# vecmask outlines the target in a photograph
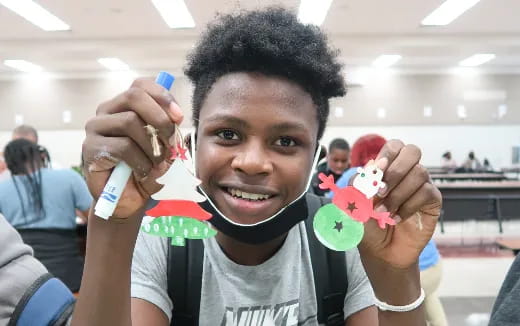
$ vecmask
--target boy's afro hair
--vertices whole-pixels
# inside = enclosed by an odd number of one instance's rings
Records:
[[[343,96],[346,92],[342,66],[337,60],[339,51],[331,49],[327,43],[327,37],[315,26],[301,24],[293,13],[281,8],[270,8],[261,10],[247,12],[236,15],[225,15],[209,26],[194,51],[188,57],[188,62],[185,73],[194,84],[193,105],[193,125],[197,127],[201,107],[212,86],[219,77],[232,72],[258,72],[263,74],[284,77],[303,87],[311,96],[317,107],[318,131],[318,139],[322,137],[329,113],[329,98]]]

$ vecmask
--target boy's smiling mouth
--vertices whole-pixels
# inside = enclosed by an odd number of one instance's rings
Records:
[[[253,201],[260,201],[268,199],[272,196],[268,194],[249,193],[249,192],[242,191],[238,189],[232,188],[227,188],[226,191],[234,197]]]
[[[228,207],[236,218],[240,218],[237,222],[246,224],[259,222],[258,217],[265,215],[278,210],[273,206],[277,206],[280,204],[275,200],[279,195],[273,190],[258,186],[231,184],[227,185],[222,185],[220,188],[224,202],[223,204]]]

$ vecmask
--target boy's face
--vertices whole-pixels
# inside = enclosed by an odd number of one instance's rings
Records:
[[[343,149],[335,148],[333,149],[332,149],[327,158],[327,161],[329,169],[336,174],[342,174],[348,166],[349,162],[349,151]]]
[[[298,197],[305,189],[317,145],[317,110],[309,94],[296,84],[278,77],[269,77],[254,73],[230,73],[220,78],[214,83],[201,108],[197,139],[197,176],[201,179],[204,190],[214,201],[222,213],[237,223],[252,224],[262,221],[271,216]]]

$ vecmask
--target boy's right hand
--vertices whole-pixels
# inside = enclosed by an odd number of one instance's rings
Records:
[[[84,174],[90,191],[95,199],[99,198],[115,165],[121,160],[127,163],[132,169],[133,173],[120,199],[113,216],[117,218],[126,218],[132,216],[142,209],[152,195],[162,187],[154,181],[165,172],[169,165],[166,160],[169,151],[166,146],[174,143],[175,124],[179,125],[182,121],[183,115],[173,96],[163,87],[157,84],[151,79],[140,78],[134,81],[129,89],[110,100],[99,105],[95,117],[89,120],[86,125],[86,138],[83,144],[82,154]],[[158,138],[161,145],[161,156],[155,157],[153,153],[151,137],[145,129],[145,125],[150,125],[157,129]]]

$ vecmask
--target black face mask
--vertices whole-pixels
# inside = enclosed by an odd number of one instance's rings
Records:
[[[279,210],[276,214],[260,222],[253,224],[242,224],[234,222],[219,211],[219,210],[208,195],[199,186],[198,191],[208,199],[199,204],[202,208],[212,214],[212,218],[209,221],[217,230],[239,241],[250,244],[261,244],[274,239],[289,231],[293,226],[307,218],[308,214],[307,204],[305,195],[309,187],[316,163],[319,157],[319,150],[319,146],[310,170],[307,176],[306,186],[298,197],[288,205]],[[192,149],[195,148],[194,140],[195,138],[192,133],[191,141]],[[195,166],[195,151],[193,151],[193,162]]]
[[[212,214],[212,218],[209,221],[217,230],[239,241],[250,244],[261,244],[274,239],[289,231],[295,225],[306,218],[308,214],[306,200],[306,196],[302,196],[291,204],[285,207],[274,216],[263,222],[252,225],[243,225],[234,223],[221,213],[209,199],[198,204],[205,210]]]

